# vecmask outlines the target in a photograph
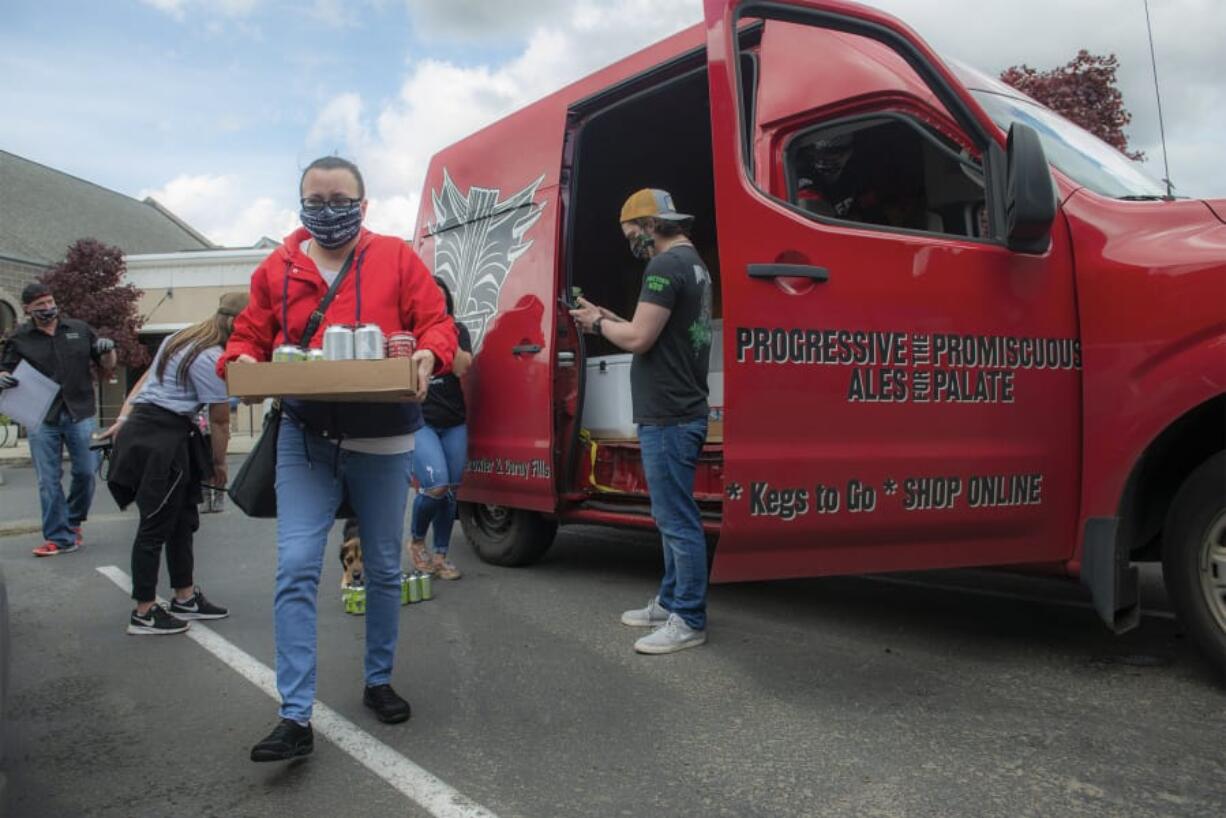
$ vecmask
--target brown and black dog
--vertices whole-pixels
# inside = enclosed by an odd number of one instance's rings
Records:
[[[360,539],[358,533],[358,525],[356,520],[351,519],[346,521],[340,553],[340,559],[343,570],[341,584],[342,588],[363,584],[364,569]]]

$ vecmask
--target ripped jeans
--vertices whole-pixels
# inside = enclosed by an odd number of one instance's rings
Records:
[[[446,556],[456,515],[457,505],[455,490],[460,484],[467,457],[467,428],[465,424],[446,428],[424,426],[416,432],[413,456],[413,473],[418,483],[418,491],[412,507],[411,532],[413,540],[424,540],[431,523],[434,527],[433,551]]]

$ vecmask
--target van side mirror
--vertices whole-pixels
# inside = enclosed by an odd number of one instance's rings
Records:
[[[1006,229],[1006,244],[1011,251],[1032,254],[1043,254],[1049,246],[1051,229],[1056,213],[1056,193],[1049,166],[1038,134],[1031,126],[1013,122],[1010,128],[1007,141],[1007,182],[1005,207]]]

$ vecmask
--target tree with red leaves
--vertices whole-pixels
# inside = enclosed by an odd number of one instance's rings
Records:
[[[1119,62],[1115,54],[1095,55],[1082,48],[1075,58],[1066,64],[1047,71],[1039,71],[1025,64],[1008,68],[999,76],[1003,82],[1023,92],[1094,134],[1132,159],[1144,160],[1144,152],[1128,150],[1128,141],[1123,129],[1133,118],[1124,106],[1122,94],[1116,85]]]
[[[87,322],[102,336],[110,338],[115,342],[119,363],[129,367],[143,366],[148,360],[147,350],[139,343],[138,331],[143,321],[137,311],[137,304],[143,292],[132,285],[122,283],[126,267],[122,250],[91,238],[77,240],[69,248],[65,259],[41,277],[42,282],[48,286],[62,312],[73,318]]]

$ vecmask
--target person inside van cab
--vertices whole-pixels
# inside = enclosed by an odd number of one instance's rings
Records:
[[[626,199],[619,220],[632,255],[647,263],[634,316],[629,321],[582,298],[571,314],[583,331],[601,336],[633,356],[631,371],[632,402],[654,519],[663,539],[664,576],[658,591],[644,608],[624,612],[620,621],[632,627],[654,627],[653,632],[635,641],[635,651],[648,654],[671,653],[706,643],[707,554],[702,522],[693,491],[697,461],[707,436],[709,355],[712,341],[712,287],[710,273],[688,237],[694,217],[677,212],[669,192],[643,188]]]

